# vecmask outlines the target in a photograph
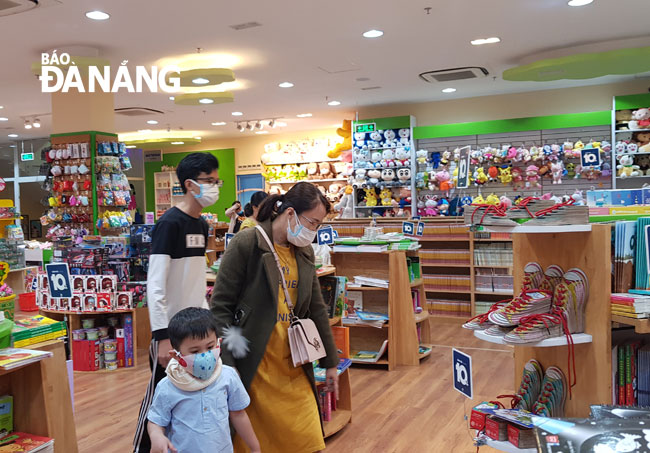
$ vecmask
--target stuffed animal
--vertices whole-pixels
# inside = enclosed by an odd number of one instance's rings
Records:
[[[630,131],[631,130],[646,129],[650,128],[650,109],[646,108],[642,108],[632,112],[632,118],[628,123]]]
[[[441,154],[441,158],[440,163],[443,165],[448,165],[451,157],[451,152],[447,150],[446,150]]]
[[[483,163],[483,154],[481,150],[471,150],[470,153],[471,164],[474,165],[478,165]]]
[[[530,161],[539,161],[543,159],[543,154],[540,149],[536,146],[532,146],[529,151],[531,157]]]
[[[513,203],[511,199],[504,195],[499,198],[500,204],[503,207],[508,208],[508,209],[512,207]]]
[[[392,148],[396,147],[397,143],[396,136],[395,132],[391,129],[387,129],[389,130],[384,131],[383,135],[384,137],[384,142],[383,146],[386,147],[392,147]]]
[[[375,186],[379,183],[379,179],[381,176],[381,170],[380,170],[376,168],[372,168],[368,170],[367,174],[369,179],[368,178],[368,183],[374,186]]]
[[[424,216],[425,214],[425,203],[423,199],[423,197],[417,197],[417,201],[416,205],[417,209],[417,212],[419,216]]]
[[[383,188],[380,193],[379,198],[380,196],[381,205],[384,206],[391,206],[393,201],[392,194],[391,190],[388,188]]]
[[[512,147],[509,147],[507,151],[506,158],[511,161],[515,161],[517,156],[517,147],[516,149],[513,145]]]
[[[368,143],[368,147],[372,149],[376,149],[381,147],[381,143],[383,136],[381,131],[375,131],[370,134],[370,140]]]
[[[423,165],[427,163],[427,150],[421,149],[416,152],[416,159],[418,164],[423,164]]]
[[[573,163],[567,163],[566,166],[566,176],[570,179],[571,179],[575,178],[576,174],[575,169],[576,165]]]
[[[406,167],[410,166],[410,161],[409,157],[410,153],[406,149],[402,147],[398,147],[395,151],[394,158],[395,156],[395,165],[398,166],[406,166]],[[425,162],[421,163],[426,163],[426,151],[422,150],[424,152],[424,156]],[[418,156],[418,163],[420,163],[420,159]]]
[[[384,168],[381,173],[381,179],[385,182],[393,182],[395,178],[395,173],[394,169],[390,168]]]
[[[403,183],[407,183],[411,178],[411,172],[410,168],[406,167],[402,168],[397,169],[397,176],[400,182]]]
[[[493,166],[492,166],[488,168],[488,173],[489,181],[487,182],[494,182],[497,180],[499,172],[498,171],[497,167]]]
[[[384,149],[382,153],[382,157],[381,164],[382,167],[394,167],[396,164],[394,160],[395,156],[395,152],[391,149]]]
[[[502,184],[506,185],[512,182],[513,178],[512,171],[510,166],[506,166],[498,169],[499,171],[499,178]]]
[[[377,150],[373,150],[370,155],[370,162],[371,166],[376,167],[377,167],[381,166],[381,162],[382,154],[381,152]]]
[[[443,198],[439,202],[437,207],[439,212],[439,215],[444,216],[450,215],[449,214],[449,212],[450,204],[448,200]]]
[[[365,143],[366,137],[366,133],[364,132],[357,132],[355,133],[354,134],[354,141],[355,147],[362,148]]]
[[[334,210],[340,213],[339,214],[338,218],[353,218],[353,200],[352,196],[354,188],[350,185],[347,185],[344,189],[339,203],[334,205]]]
[[[399,137],[399,143],[404,146],[409,146],[410,144],[410,129],[399,129],[398,133]]]
[[[633,156],[628,154],[624,154],[617,157],[619,163],[616,168],[617,168],[619,177],[623,178],[639,176],[640,175],[639,166],[634,164]]]
[[[321,162],[318,164],[319,168],[319,178],[317,179],[332,179],[334,176],[332,166],[333,165],[329,162]]]
[[[584,206],[585,204],[583,194],[581,190],[577,189],[576,189],[574,193],[571,197],[574,201],[573,205],[580,206]]]
[[[377,201],[378,203],[376,192],[374,188],[366,188],[365,190],[364,188],[365,194],[365,206],[367,206],[372,207],[377,206]]]
[[[399,209],[396,215],[400,217],[406,216],[410,218],[411,210],[407,207],[411,205],[411,187],[401,187],[399,191],[399,201],[398,203]]]
[[[531,165],[526,168],[526,188],[538,188],[542,186],[538,182],[540,178],[538,174],[539,168],[535,165]]]
[[[356,169],[355,172],[354,187],[361,188],[365,187],[367,181],[366,176],[366,169]]]
[[[628,130],[628,122],[633,119],[632,116],[632,110],[628,109],[621,110],[617,110],[615,113],[616,126],[616,130]]]
[[[453,186],[450,182],[451,177],[449,173],[444,166],[442,169],[435,174],[435,178],[441,191],[447,192],[452,189]]]
[[[629,143],[626,148],[627,152],[630,153],[635,153],[638,151],[638,147],[637,143]]]
[[[486,204],[491,205],[495,205],[495,206],[500,204],[500,200],[498,196],[496,194],[492,193],[486,197],[485,202]]]
[[[318,164],[314,162],[310,162],[308,165],[307,170],[307,178],[311,180],[316,179],[320,179],[319,169]]]
[[[633,139],[637,142],[639,152],[650,153],[650,131],[646,132],[638,132],[633,135]]]
[[[553,184],[562,184],[562,178],[561,180],[564,168],[563,170],[563,165],[561,161],[556,161],[551,164],[551,171],[553,179]]]
[[[486,175],[483,167],[477,167],[473,175],[475,185],[481,185],[485,184],[488,180],[489,179],[487,175]]]
[[[328,151],[327,156],[332,159],[339,158],[344,150],[348,150],[352,148],[352,142],[351,137],[352,133],[351,120],[343,120],[342,127],[337,129],[336,134],[343,138],[342,142],[337,144],[334,149]],[[364,137],[365,139],[365,132]]]
[[[437,216],[439,212],[437,209],[438,202],[437,201],[437,197],[434,195],[426,195],[425,208],[425,216],[434,217],[432,216]]]
[[[425,172],[417,172],[416,175],[416,188],[420,189],[424,189],[427,185],[427,181],[425,181],[425,175],[429,174]],[[399,176],[400,172],[398,170],[398,178]]]

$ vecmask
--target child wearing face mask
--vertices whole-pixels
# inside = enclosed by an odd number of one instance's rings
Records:
[[[338,393],[337,353],[329,324],[327,308],[324,303],[314,264],[313,242],[318,228],[330,209],[330,204],[315,185],[307,182],[299,182],[283,195],[270,195],[262,202],[256,217],[258,224],[255,228],[244,229],[235,235],[224,254],[211,299],[212,311],[218,323],[219,333],[223,338],[222,356],[224,363],[236,367],[251,398],[251,405],[246,409],[257,437],[266,453],[311,453],[325,449],[320,420],[312,364],[294,367],[291,357],[288,335],[290,320],[289,300],[294,307],[295,317],[312,319],[317,327],[327,356],[319,360],[320,367],[326,368],[327,385]],[[247,452],[244,438],[239,433],[234,440],[234,452]],[[281,271],[288,290],[282,290]]]
[[[216,321],[209,310],[201,308],[187,308],[174,315],[169,324],[168,331],[173,349],[169,351],[170,360],[166,370],[167,376],[158,383],[148,417],[148,427],[152,453],[166,453],[229,452],[233,451],[228,420],[252,452],[260,452],[260,447],[248,417],[244,409],[249,405],[250,399],[236,371],[227,365],[223,365],[220,356],[220,341],[217,337]]]

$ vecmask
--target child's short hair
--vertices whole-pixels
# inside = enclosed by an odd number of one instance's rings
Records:
[[[217,333],[217,325],[214,317],[210,310],[204,308],[190,307],[182,310],[175,314],[171,319],[168,326],[168,333],[171,345],[174,349],[179,350],[181,343],[187,338],[192,338],[201,339],[205,338],[212,332]]]

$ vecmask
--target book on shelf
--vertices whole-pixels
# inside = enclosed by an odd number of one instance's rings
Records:
[[[364,322],[373,322],[378,321],[383,322],[387,322],[389,319],[388,315],[383,313],[378,312],[362,311],[357,311],[356,314],[359,319]]]
[[[10,395],[5,395],[0,398],[0,437],[4,437],[13,431],[13,397]]]
[[[369,277],[363,276],[354,276],[354,281],[355,285],[367,286],[383,288],[388,288],[389,284],[388,280]]]
[[[351,311],[363,310],[363,291],[357,291],[349,290],[347,293],[348,309],[352,309]]]
[[[324,303],[328,308],[328,314],[331,319],[334,315],[336,305],[337,289],[338,283],[338,279],[331,277],[326,276],[319,279],[322,294]]]
[[[48,437],[40,436],[22,432],[14,432],[0,439],[0,453],[9,452],[49,453],[54,453],[54,439]]]
[[[4,348],[0,350],[0,369],[9,370],[39,361],[49,357],[53,356],[53,352],[16,348]]]
[[[40,315],[19,319],[15,320],[15,325],[12,331],[12,338],[14,343],[14,347],[20,348],[45,341],[59,338],[65,336],[67,331],[65,322],[51,319]]]
[[[340,358],[344,358],[345,359],[349,358],[350,354],[349,343],[350,345],[349,335],[349,331],[348,327],[336,326],[331,327],[331,328],[334,339],[335,344],[337,348],[337,352]]]
[[[314,374],[316,382],[326,382],[326,369],[321,367],[317,365],[314,365]],[[340,375],[347,369],[349,368],[352,363],[351,359],[345,358],[341,358],[337,367],[337,374]]]
[[[379,350],[377,351],[364,350],[356,352],[351,358],[352,362],[365,362],[374,363],[378,362],[383,355],[386,350],[388,344],[388,340],[384,340]]]
[[[418,353],[421,354],[425,354],[431,351],[432,348],[428,346],[420,345],[419,346]]]

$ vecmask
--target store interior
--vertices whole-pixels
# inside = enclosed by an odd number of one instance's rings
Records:
[[[650,40],[646,0],[535,0],[376,2],[279,2],[227,4],[160,1],[0,0],[0,43],[0,97],[0,316],[0,423],[0,450],[69,453],[132,451],[140,405],[151,377],[149,350],[152,339],[147,293],[147,276],[154,224],[185,198],[175,170],[189,153],[209,153],[219,160],[220,197],[201,214],[208,226],[205,274],[208,302],[218,280],[221,260],[235,234],[226,211],[238,200],[243,208],[257,191],[283,195],[301,181],[313,183],[333,206],[314,239],[315,266],[339,356],[339,400],[318,377],[326,372],[314,362],[325,451],[337,452],[584,452],[650,451],[650,380],[650,234]],[[59,293],[51,270],[64,263],[70,292]],[[102,68],[109,74],[104,83],[89,84]],[[3,449],[35,443],[31,450]]]

